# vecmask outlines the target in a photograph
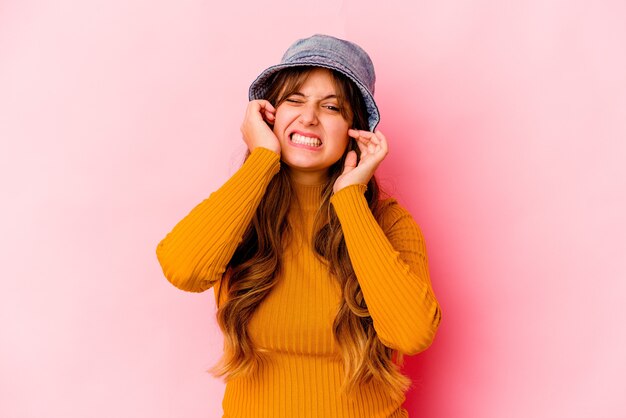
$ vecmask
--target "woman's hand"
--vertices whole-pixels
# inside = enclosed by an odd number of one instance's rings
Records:
[[[343,188],[353,184],[367,184],[373,175],[378,166],[386,156],[388,152],[387,140],[380,130],[376,130],[374,133],[367,131],[353,129],[349,129],[348,135],[356,140],[361,153],[360,159],[357,166],[357,156],[355,151],[351,151],[347,154],[344,165],[344,169],[342,173],[335,182],[333,189],[334,194]]]
[[[245,142],[251,152],[258,147],[263,147],[275,152],[280,155],[281,149],[279,141],[268,124],[273,125],[275,121],[275,114],[276,110],[268,100],[252,100],[248,104],[242,125],[241,130]]]

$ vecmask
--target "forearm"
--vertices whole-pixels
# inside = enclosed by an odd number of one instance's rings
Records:
[[[341,224],[351,262],[358,280],[379,338],[388,346],[408,354],[413,354],[423,350],[431,344],[440,321],[440,308],[431,288],[423,239],[418,227],[410,216],[399,217],[394,226],[396,230],[393,234],[394,240],[393,244],[375,219],[363,194],[365,185],[352,185],[337,192],[331,200]]]
[[[280,158],[277,154],[264,148],[257,148],[235,174],[221,187],[198,205],[174,227],[158,245],[156,251],[159,262],[167,279],[175,286],[184,290],[198,292],[207,290],[221,277],[241,240],[269,183],[280,167]]]

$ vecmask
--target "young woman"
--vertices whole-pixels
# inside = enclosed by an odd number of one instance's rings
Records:
[[[407,417],[402,405],[410,380],[399,372],[403,354],[416,354],[431,345],[442,315],[430,283],[424,239],[412,216],[393,199],[380,199],[374,172],[388,152],[387,139],[376,127],[380,117],[373,97],[375,76],[370,57],[356,44],[322,34],[294,42],[279,64],[264,71],[250,87],[250,100],[241,129],[249,153],[243,165],[225,184],[197,206],[158,244],[157,255],[168,281],[186,291],[201,292],[213,287],[218,305],[217,320],[224,334],[224,357],[211,371],[227,381],[223,403],[224,417]]]

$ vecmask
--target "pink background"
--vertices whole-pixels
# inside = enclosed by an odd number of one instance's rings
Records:
[[[125,0],[4,0],[0,5],[0,219],[2,265],[0,316],[0,416],[4,418],[79,417],[221,417],[222,383],[205,372],[218,358],[223,340],[214,319],[213,292],[197,295],[180,292],[167,283],[156,260],[155,246],[174,224],[237,169],[244,153],[239,127],[247,101],[247,86],[262,69],[276,62],[292,40],[319,32],[355,40],[371,54],[378,72],[377,96],[391,150],[379,173],[384,185],[409,208],[426,234],[434,287],[443,307],[443,323],[432,349],[408,360],[407,370],[416,382],[405,404],[414,418],[625,417],[624,378],[626,374],[626,221],[626,5],[620,1],[429,1],[401,2],[346,0],[236,2]]]

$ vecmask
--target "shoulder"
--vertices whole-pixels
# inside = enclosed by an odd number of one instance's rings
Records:
[[[378,202],[377,215],[376,217],[381,227],[385,231],[389,231],[398,226],[399,223],[404,224],[408,223],[413,225],[419,229],[410,212],[398,202],[395,198],[389,197],[390,198],[383,199]]]
[[[380,200],[377,211],[378,213],[377,220],[384,233],[397,249],[405,248],[403,249],[411,248],[425,257],[426,251],[425,237],[420,227],[408,210],[404,207],[394,198],[387,198],[389,199]]]

